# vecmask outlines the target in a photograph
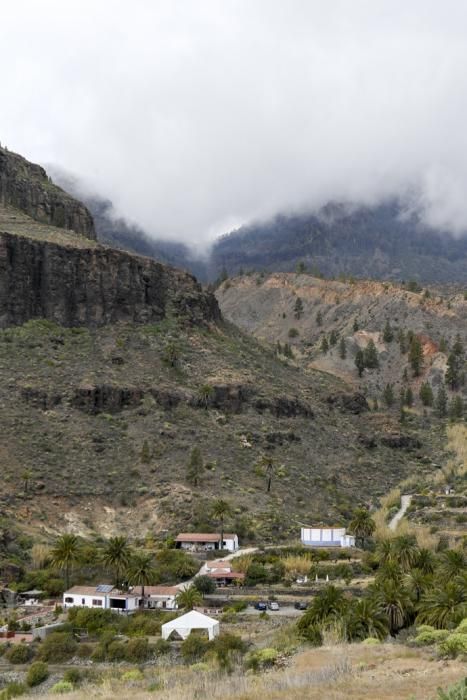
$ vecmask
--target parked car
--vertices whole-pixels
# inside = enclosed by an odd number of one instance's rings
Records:
[[[266,611],[267,609],[267,603],[263,601],[259,601],[254,604],[255,609],[262,611]]]
[[[279,604],[275,601],[269,601],[268,604],[269,609],[272,611],[278,611],[280,608]]]
[[[308,603],[305,601],[299,601],[295,603],[294,607],[298,610],[306,610],[308,607]]]

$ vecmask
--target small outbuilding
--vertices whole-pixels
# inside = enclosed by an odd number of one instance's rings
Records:
[[[175,538],[176,548],[195,551],[227,550],[231,552],[237,551],[239,546],[238,537],[236,533],[224,533],[222,539],[220,533],[181,533]]]
[[[168,640],[172,633],[175,632],[184,640],[189,636],[192,631],[207,630],[209,640],[213,640],[219,634],[220,626],[218,621],[197,611],[193,610],[181,616],[162,625],[161,628],[162,639]]]
[[[337,527],[301,527],[301,541],[303,545],[314,547],[355,547],[355,537],[346,533],[346,529],[339,526]]]

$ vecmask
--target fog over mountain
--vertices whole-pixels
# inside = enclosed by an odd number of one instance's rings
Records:
[[[71,0],[65,4],[56,0],[19,0],[2,7],[0,57],[3,66],[0,135],[2,143],[36,161],[57,164],[84,180],[91,191],[112,199],[118,215],[125,215],[151,235],[181,240],[198,249],[235,226],[285,213],[308,211],[333,200],[370,204],[401,193],[422,210],[425,222],[461,234],[467,226],[467,152],[466,143],[467,84],[465,80],[467,6],[459,0],[441,4],[433,0],[328,2],[257,0],[123,2],[119,0]]]

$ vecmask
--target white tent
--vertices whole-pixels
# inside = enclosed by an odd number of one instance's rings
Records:
[[[208,631],[209,640],[211,640],[219,634],[219,622],[199,612],[193,610],[171,621],[166,623],[161,626],[162,639],[167,640],[173,631],[176,631],[182,639],[186,639],[192,631],[202,629]]]

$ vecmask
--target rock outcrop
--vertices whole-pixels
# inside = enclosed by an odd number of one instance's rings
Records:
[[[87,208],[80,202],[52,183],[46,172],[41,166],[31,163],[19,155],[0,148],[0,206],[10,205],[20,210],[41,223],[72,230],[91,239],[96,238],[92,216]]]
[[[162,320],[169,312],[195,323],[214,321],[222,318],[216,300],[211,293],[205,292],[191,275],[148,259],[103,247],[76,248],[54,244],[6,233],[0,233],[0,327],[18,325],[35,318],[45,318],[67,327],[79,326],[94,327],[122,321],[140,323],[150,323]]]

